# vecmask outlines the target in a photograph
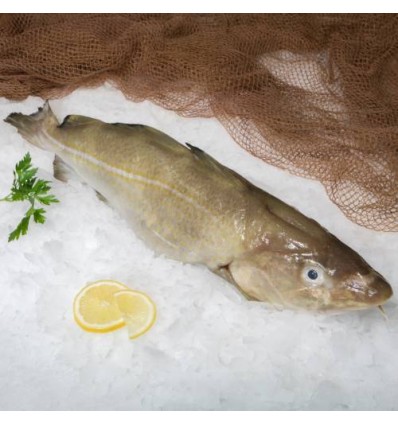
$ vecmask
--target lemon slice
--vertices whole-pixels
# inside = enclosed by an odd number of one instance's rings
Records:
[[[156,316],[156,307],[153,301],[145,294],[139,291],[127,290],[122,290],[115,293],[114,297],[121,314],[128,328],[129,337],[132,339],[136,338],[149,330],[155,322]]]
[[[103,333],[115,330],[124,326],[125,324],[115,299],[114,294],[122,290],[128,289],[126,285],[112,280],[101,280],[89,284],[80,291],[76,296],[74,302],[74,318],[78,325],[87,331]]]

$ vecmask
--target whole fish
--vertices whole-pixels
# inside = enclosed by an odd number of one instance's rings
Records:
[[[295,209],[260,189],[198,148],[190,145],[185,146],[158,130],[139,124],[106,123],[89,117],[70,115],[60,124],[47,103],[31,116],[13,112],[4,120],[17,128],[19,133],[28,141],[38,147],[55,153],[54,172],[56,178],[65,181],[73,173],[92,187],[124,216],[142,239],[156,251],[183,262],[203,264],[235,285],[248,298],[270,303],[277,307],[317,310],[337,310],[362,309],[381,305],[392,296],[392,287],[356,253],[313,220],[308,218]]]

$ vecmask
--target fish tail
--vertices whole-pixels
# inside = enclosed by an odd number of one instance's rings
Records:
[[[30,115],[25,115],[21,113],[11,113],[4,121],[16,127],[19,133],[30,143],[42,149],[48,149],[48,130],[56,127],[60,124],[51,109],[48,101],[46,101],[42,108],[41,106],[37,112]]]

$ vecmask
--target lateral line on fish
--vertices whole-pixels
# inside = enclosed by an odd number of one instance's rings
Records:
[[[169,192],[211,215],[213,215],[212,212],[205,207],[194,200],[175,189],[161,182],[123,170],[119,169],[96,158],[95,158],[87,153],[79,151],[68,146],[66,146],[59,142],[48,134],[48,132],[44,131],[44,135],[53,143],[58,147],[87,162],[103,168],[109,172],[129,180],[131,180],[150,185],[163,189]]]
[[[174,248],[178,248],[178,246],[170,241],[155,230],[153,229],[151,229],[154,235],[157,236],[157,237],[168,245]]]

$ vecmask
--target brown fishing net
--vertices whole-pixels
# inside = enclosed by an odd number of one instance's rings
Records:
[[[388,231],[398,231],[398,15],[121,15],[108,15],[1,15],[0,20],[0,95],[13,99],[23,99],[29,95],[38,95],[47,98],[59,97],[80,86],[95,86],[107,80],[113,82],[130,98],[136,101],[147,99],[185,116],[217,117],[237,142],[253,154],[272,164],[302,176],[318,179],[323,183],[330,197],[350,219],[369,228]]]

